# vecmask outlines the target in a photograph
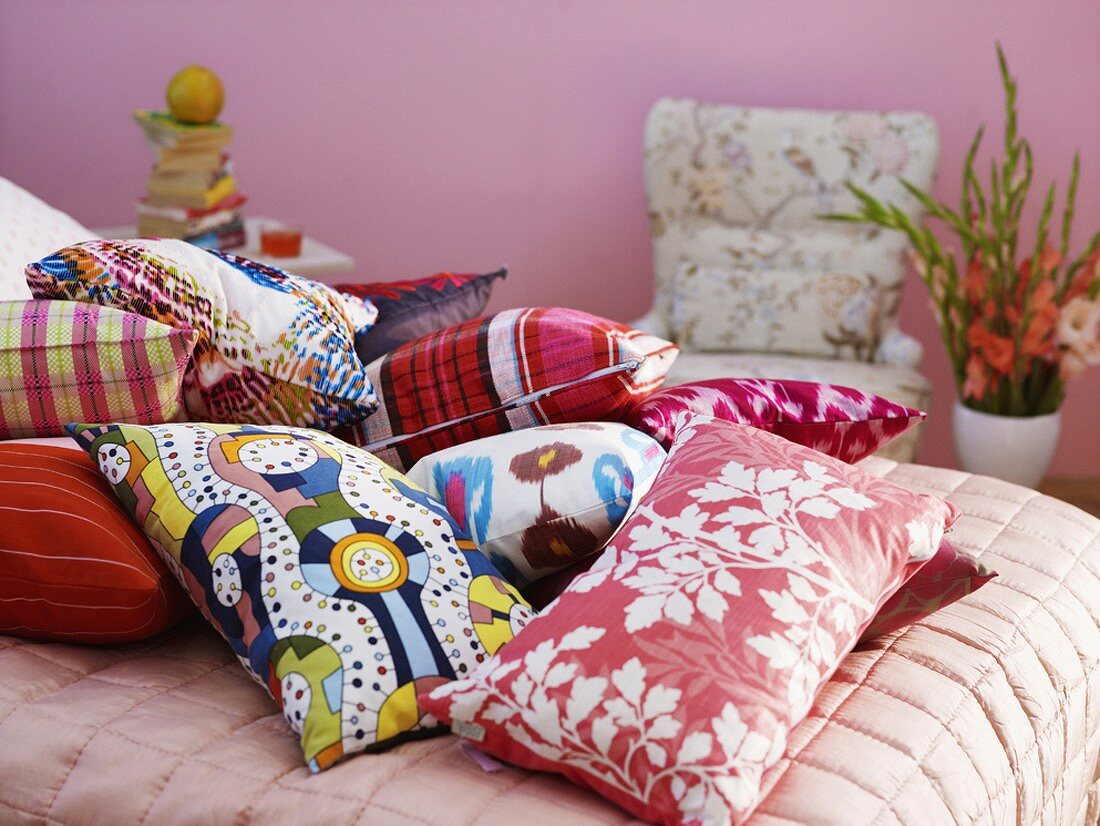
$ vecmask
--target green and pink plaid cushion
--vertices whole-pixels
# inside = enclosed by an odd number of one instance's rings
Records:
[[[151,424],[173,421],[179,415],[182,378],[196,340],[194,331],[176,329],[132,313],[101,306],[66,301],[32,300],[0,302],[0,439],[65,434],[64,426],[71,422],[120,422]]]

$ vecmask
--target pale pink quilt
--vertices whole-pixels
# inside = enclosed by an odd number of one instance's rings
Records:
[[[770,792],[751,822],[758,824],[1096,824],[1100,812],[1100,522],[1070,506],[1025,489],[969,474],[869,459],[862,466],[906,486],[947,496],[964,514],[950,537],[1001,573],[992,584],[905,631],[853,652],[823,691],[809,719],[795,730],[787,756],[765,779]],[[359,756],[313,777],[302,764],[299,747],[269,698],[257,689],[215,633],[196,623],[155,641],[111,650],[60,646],[0,638],[0,823],[177,823],[548,824],[622,823],[627,814],[558,778],[509,768],[486,772],[460,751],[453,736],[407,744],[383,754]]]

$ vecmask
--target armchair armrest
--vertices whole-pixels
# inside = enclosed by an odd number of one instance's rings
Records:
[[[875,354],[874,362],[916,369],[920,366],[923,355],[923,346],[918,340],[895,327],[891,327],[884,335]]]
[[[645,333],[663,338],[669,338],[669,332],[665,320],[654,305],[644,316],[629,322],[628,325]]]

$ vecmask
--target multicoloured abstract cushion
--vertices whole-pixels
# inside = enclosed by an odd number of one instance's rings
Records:
[[[944,539],[933,558],[910,579],[882,606],[860,639],[862,643],[911,625],[974,592],[998,575],[949,541]]]
[[[408,473],[410,479],[445,504],[449,512],[514,586],[521,587],[595,553],[606,545],[633,505],[651,487],[666,453],[653,439],[626,426],[612,423],[584,423],[538,427],[489,437],[442,450],[420,460]]]
[[[925,413],[849,387],[801,381],[727,378],[689,383],[663,389],[634,405],[622,419],[631,426],[649,434],[667,448],[674,441],[676,417],[686,412],[701,414],[770,431],[790,441],[810,447],[847,462],[855,462],[874,452],[924,419]]]
[[[372,302],[379,312],[377,322],[356,337],[356,351],[364,364],[368,364],[407,342],[436,331],[480,316],[488,303],[494,282],[507,276],[507,270],[503,268],[495,272],[486,274],[456,274],[447,272],[416,280],[337,285],[335,289],[343,293]]]
[[[417,705],[417,693],[465,674],[509,640],[532,616],[528,606],[459,529],[442,505],[372,456],[323,433],[295,428],[197,424],[153,426],[71,426],[70,432],[95,460],[119,499],[253,677],[271,693],[299,738],[310,769],[317,771],[348,755],[420,735],[437,725]]]
[[[111,308],[65,301],[31,300],[0,302],[0,439],[64,434],[64,426],[71,421],[157,423],[175,420],[179,414],[182,383],[197,336],[193,331],[176,329],[132,313]]]
[[[146,539],[121,508],[94,464],[66,438],[67,448],[5,441],[0,447],[0,633],[69,643],[114,644],[144,639],[165,630],[190,613],[194,608]]]
[[[354,334],[372,324],[377,312],[370,303],[342,295],[324,285],[237,256],[204,250],[180,240],[94,241],[67,247],[26,268],[27,281],[36,297],[69,299],[115,307],[152,318],[170,326],[192,328],[199,332],[193,362],[185,378],[185,405],[191,419],[325,427],[358,421],[378,407],[374,391],[354,351]]]
[[[761,775],[783,755],[790,730],[807,714],[816,695],[884,601],[933,554],[954,511],[946,501],[910,491],[770,434],[704,416],[682,424],[657,481],[594,568],[582,576],[512,643],[472,675],[433,690],[421,706],[488,753],[529,769],[557,772],[600,793],[643,820],[664,823],[741,823],[762,798]]]
[[[660,386],[679,349],[675,345],[626,326],[576,310],[560,308],[510,309],[485,318],[468,321],[410,342],[368,366],[368,372],[383,401],[380,409],[365,422],[337,433],[351,443],[362,446],[397,468],[406,469],[425,455],[475,439],[545,424],[616,419],[633,400],[647,396]]]

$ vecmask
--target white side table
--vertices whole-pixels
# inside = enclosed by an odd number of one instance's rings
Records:
[[[279,221],[261,217],[246,217],[245,222],[246,245],[227,251],[296,274],[314,278],[352,273],[355,268],[355,260],[350,256],[303,234],[301,253],[298,257],[276,258],[260,253],[260,227],[272,228],[283,226]],[[119,240],[137,237],[136,227],[132,226],[100,228],[91,230],[103,238]]]

